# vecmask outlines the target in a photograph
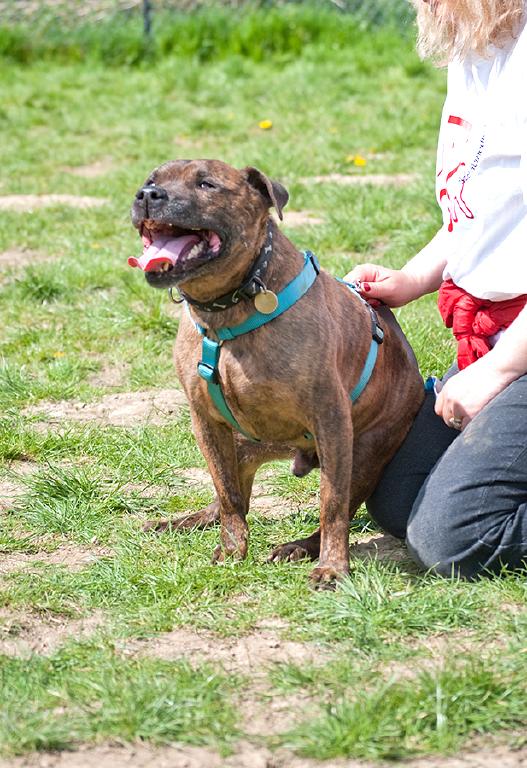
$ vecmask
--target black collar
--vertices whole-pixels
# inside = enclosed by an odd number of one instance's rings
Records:
[[[259,293],[266,290],[263,280],[273,250],[273,233],[271,219],[267,225],[267,232],[266,239],[258,256],[251,266],[241,286],[226,294],[207,302],[199,302],[180,291],[181,299],[175,299],[172,294],[172,289],[168,290],[173,301],[177,303],[184,300],[202,311],[209,312],[225,310],[234,306],[244,299],[252,299]]]

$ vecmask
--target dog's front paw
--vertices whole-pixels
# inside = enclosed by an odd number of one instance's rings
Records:
[[[248,549],[248,539],[244,537],[239,540],[236,540],[229,536],[227,541],[223,541],[214,549],[212,557],[212,564],[223,563],[228,559],[243,560],[246,558]]]
[[[331,590],[335,589],[337,582],[343,578],[348,574],[349,570],[347,566],[341,568],[334,566],[318,566],[310,573],[310,582],[313,587],[318,590]]]

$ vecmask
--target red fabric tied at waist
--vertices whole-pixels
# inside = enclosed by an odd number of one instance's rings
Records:
[[[476,298],[454,284],[451,279],[443,282],[439,290],[438,301],[439,310],[446,327],[453,329],[453,333],[458,343],[457,359],[460,371],[485,355],[491,348],[490,337],[509,326],[514,320],[526,304],[527,298],[525,294],[509,300],[501,301],[493,301]]]

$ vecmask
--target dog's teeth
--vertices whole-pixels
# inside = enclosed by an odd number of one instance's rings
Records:
[[[201,242],[193,246],[191,250],[190,250],[188,254],[188,258],[192,258],[196,256],[202,252],[204,246],[204,242],[202,240]]]

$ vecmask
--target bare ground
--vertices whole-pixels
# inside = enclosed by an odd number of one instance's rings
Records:
[[[43,402],[25,409],[23,415],[39,417],[40,424],[52,427],[64,421],[93,422],[105,425],[133,427],[148,424],[159,425],[176,416],[187,403],[185,396],[180,390],[171,389],[111,394],[106,396],[96,403],[88,403],[75,401]]]
[[[282,223],[284,227],[294,228],[306,226],[316,226],[324,223],[324,219],[317,215],[311,211],[306,210],[304,211],[285,211],[283,215],[283,221]]]
[[[14,573],[21,572],[37,571],[43,566],[62,566],[74,571],[79,570],[104,556],[109,556],[112,551],[103,547],[84,547],[69,543],[58,547],[52,552],[26,553],[20,552],[5,554],[0,553],[0,577]]]
[[[49,655],[53,653],[68,640],[77,640],[87,638],[103,625],[103,614],[98,612],[86,617],[75,619],[61,617],[50,615],[42,616],[0,609],[0,654],[27,657],[34,654]]]
[[[222,638],[211,632],[199,632],[182,628],[176,629],[145,640],[137,640],[128,642],[126,648],[136,654],[158,657],[168,661],[183,659],[198,664],[206,661],[220,663],[226,671],[250,675],[253,680],[266,675],[268,667],[274,663],[316,663],[321,659],[320,646],[281,639],[280,632],[287,626],[278,621],[267,621],[258,625],[253,632],[241,637],[230,637]]]
[[[114,169],[114,162],[109,158],[104,158],[85,165],[77,166],[65,166],[61,169],[66,173],[82,178],[97,178],[108,174]]]
[[[0,271],[9,270],[18,270],[29,266],[37,262],[41,262],[52,259],[49,255],[41,253],[37,251],[13,248],[0,253]]]
[[[11,510],[20,496],[24,493],[25,489],[19,478],[22,476],[30,475],[39,469],[37,462],[17,460],[11,462],[8,466],[8,475],[0,479],[0,516]]]
[[[363,537],[358,542],[351,544],[350,551],[351,559],[355,558],[366,559],[370,558],[400,563],[401,562],[411,562],[404,542],[389,535],[384,533],[374,533]]]
[[[75,752],[41,753],[5,761],[0,759],[0,768],[117,768],[133,766],[133,768],[374,768],[399,766],[403,765],[407,768],[527,768],[527,749],[512,750],[504,747],[483,749],[448,758],[443,757],[419,759],[395,763],[375,763],[352,760],[332,760],[321,762],[295,756],[284,750],[272,753],[268,749],[245,742],[239,744],[233,755],[224,759],[210,749],[187,746],[150,747],[141,744],[129,746],[103,745],[82,748]]]
[[[18,483],[9,479],[0,481],[0,515],[1,515],[9,511],[14,505],[16,501],[23,492],[24,490],[22,486]]]
[[[0,210],[9,210],[18,212],[27,213],[38,208],[56,205],[64,205],[76,208],[83,209],[103,206],[110,202],[103,198],[84,196],[78,196],[67,194],[47,194],[45,195],[8,195],[0,196]]]
[[[96,387],[115,388],[123,386],[129,380],[130,364],[120,362],[118,366],[107,363],[103,364],[99,370],[89,375],[86,379],[90,385]]]

